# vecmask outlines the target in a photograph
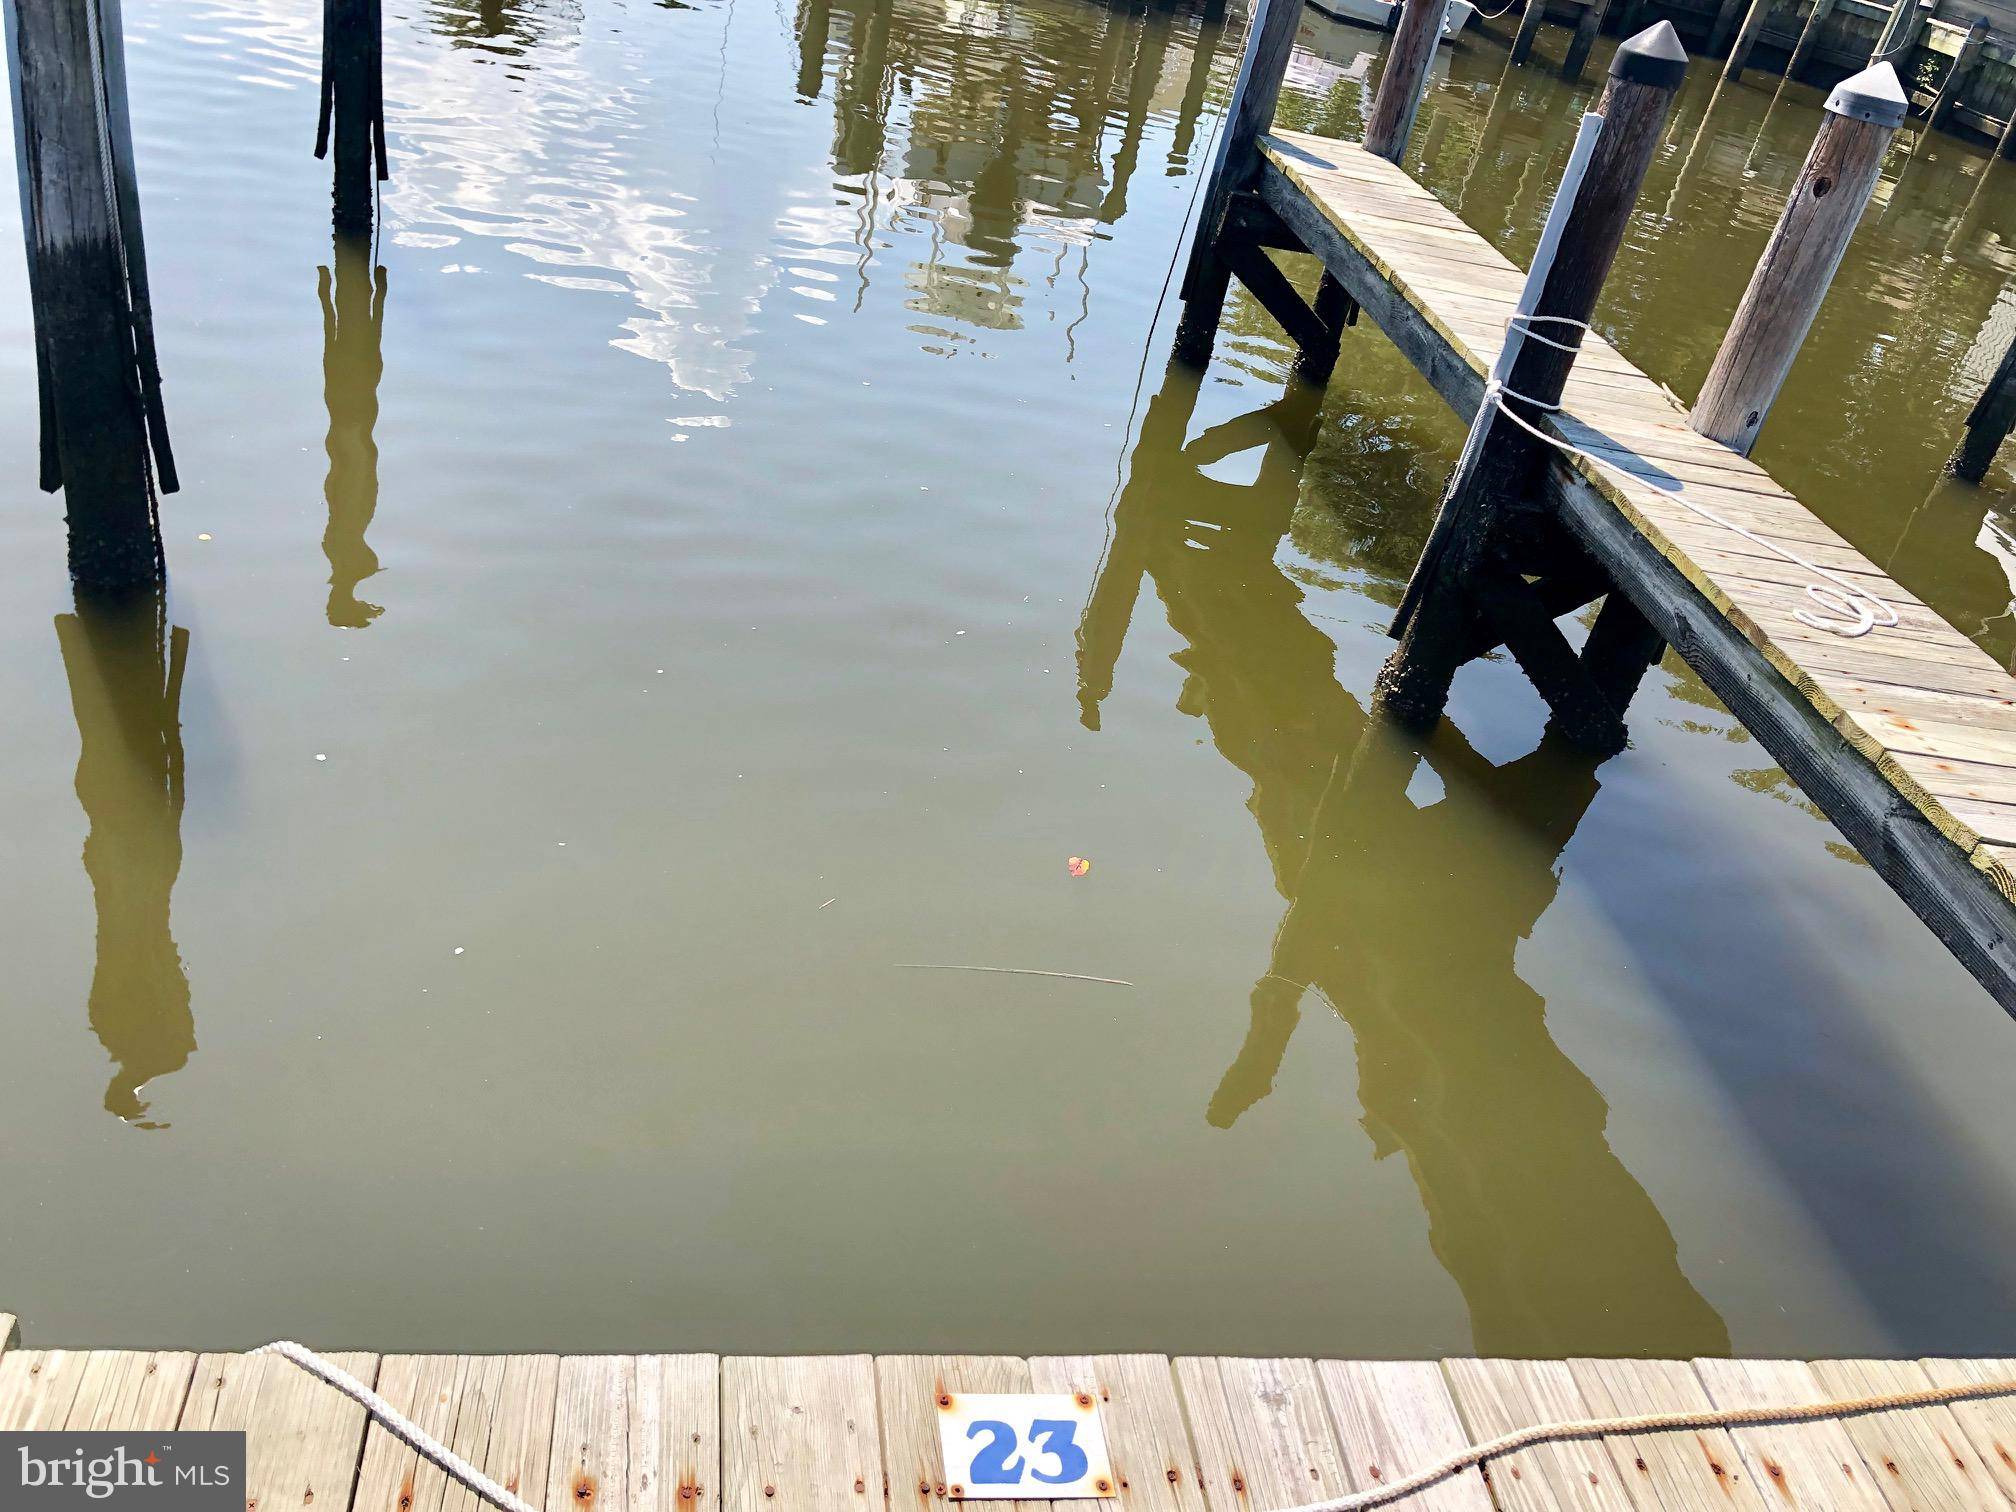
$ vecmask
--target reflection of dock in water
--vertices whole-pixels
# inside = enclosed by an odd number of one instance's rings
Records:
[[[129,604],[80,603],[77,613],[57,616],[56,625],[81,741],[75,788],[90,825],[82,852],[97,912],[96,961],[89,996],[89,1023],[118,1067],[105,1093],[106,1110],[142,1128],[158,1127],[140,1094],[151,1081],[183,1067],[196,1046],[189,986],[170,926],[170,896],[180,868],[184,765],[178,708],[189,633],[168,626],[163,595],[150,593]]]
[[[1478,1347],[1507,1354],[1727,1353],[1728,1330],[1681,1270],[1669,1225],[1608,1144],[1604,1098],[1547,1032],[1544,1000],[1516,974],[1515,952],[1556,895],[1558,859],[1598,790],[1594,760],[1553,743],[1494,767],[1450,725],[1418,741],[1373,718],[1335,680],[1333,644],[1301,612],[1302,593],[1273,560],[1295,509],[1301,464],[1315,433],[1317,393],[1299,383],[1279,402],[1185,440],[1200,381],[1196,373],[1175,365],[1150,404],[1114,516],[1114,536],[1080,628],[1080,710],[1094,729],[1143,576],[1153,584],[1184,647],[1181,710],[1206,720],[1216,749],[1253,781],[1251,807],[1287,909],[1252,997],[1246,1038],[1207,1107],[1208,1122],[1228,1130],[1267,1096],[1311,992],[1353,1029],[1365,1125],[1379,1154],[1404,1153],[1428,1215],[1431,1246],[1466,1298]],[[1265,448],[1252,485],[1222,484],[1201,470],[1253,445]],[[1428,776],[1442,795],[1418,806],[1410,790]]]

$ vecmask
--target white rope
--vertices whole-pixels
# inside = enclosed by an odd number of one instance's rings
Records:
[[[1285,1512],[1358,1512],[1403,1499],[1454,1474],[1534,1444],[1567,1439],[1809,1421],[1944,1404],[1988,1396],[2016,1394],[2016,1380],[1928,1388],[1899,1394],[1794,1406],[1697,1410],[1552,1423],[1526,1427],[1457,1453],[1402,1480],[1362,1492],[1291,1508]]]
[[[2016,1394],[2016,1380],[1933,1387],[1897,1394],[1792,1406],[1712,1409],[1580,1420],[1533,1425],[1468,1448],[1396,1482],[1357,1493],[1291,1508],[1284,1512],[1357,1512],[1401,1500],[1454,1474],[1534,1444],[1556,1440],[1803,1421],[1944,1404],[1983,1397]],[[399,1439],[459,1482],[506,1512],[540,1511],[496,1482],[413,1423],[376,1392],[298,1343],[278,1340],[250,1351],[251,1355],[278,1354],[360,1404]]]
[[[1878,625],[1892,627],[1900,623],[1896,609],[1868,589],[1686,497],[1683,482],[1669,484],[1630,471],[1601,456],[1541,430],[1504,403],[1509,396],[1543,412],[1560,412],[1563,405],[1542,403],[1513,389],[1495,374],[1487,380],[1482,407],[1492,408],[1540,441],[1635,483],[1651,486],[1706,521],[1731,532],[1813,575],[1818,581],[1804,585],[1804,592],[1821,613],[1806,609],[1794,610],[1794,617],[1811,628],[1848,638],[1861,637]],[[1508,337],[1517,326],[1523,337],[1571,354],[1580,350],[1579,334],[1571,345],[1531,329],[1542,322],[1576,327],[1579,332],[1590,331],[1589,323],[1566,317],[1516,312],[1505,320]]]
[[[454,1479],[505,1512],[540,1512],[537,1508],[498,1483],[416,1425],[371,1388],[299,1344],[291,1341],[275,1341],[250,1351],[252,1355],[278,1354],[360,1404],[395,1436]]]

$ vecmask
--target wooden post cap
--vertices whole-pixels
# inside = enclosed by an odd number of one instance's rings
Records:
[[[1874,65],[1844,80],[1836,86],[1825,102],[1825,110],[1836,115],[1893,128],[1901,124],[1907,112],[1907,101],[1893,66],[1886,61]]]
[[[1622,81],[1664,88],[1676,86],[1684,78],[1688,57],[1671,21],[1661,20],[1618,46],[1609,68],[1610,77]]]

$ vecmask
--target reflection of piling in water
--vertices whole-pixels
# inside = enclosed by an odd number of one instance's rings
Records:
[[[830,29],[831,9],[830,0],[803,0],[798,13],[798,69],[795,88],[801,100],[810,101],[816,98],[823,85],[824,62]]]
[[[384,135],[382,72],[382,21],[380,0],[324,0],[321,90],[315,154],[318,159],[329,157],[333,141],[333,224],[338,233],[366,233],[372,226],[376,184],[390,177]]]
[[[75,788],[90,825],[82,853],[97,912],[96,961],[89,997],[90,1025],[118,1066],[104,1096],[106,1110],[142,1128],[157,1127],[139,1093],[153,1080],[183,1067],[196,1045],[189,987],[170,927],[170,895],[180,867],[184,769],[178,702],[189,640],[186,629],[168,627],[164,597],[157,592],[107,603],[80,599],[77,612],[55,618],[80,738]]]
[[[1217,46],[1223,31],[1223,19],[1202,19],[1192,43],[1191,60],[1167,155],[1168,166],[1188,166],[1197,124],[1201,116]]]
[[[178,485],[165,427],[128,114],[118,0],[74,0],[63,4],[6,2],[4,15],[38,366],[42,489],[64,490],[72,576],[86,590],[126,590],[159,582],[164,572],[154,490],[173,492]]]
[[[327,616],[331,626],[363,628],[383,610],[356,597],[356,586],[381,568],[365,537],[378,501],[378,454],[373,432],[378,413],[378,388],[383,369],[381,341],[386,290],[386,269],[372,266],[366,245],[359,239],[338,238],[334,253],[335,269],[318,269],[318,292],[323,313],[325,403],[328,411],[326,499],[328,515],[322,546],[331,568]]]
[[[1287,910],[1250,1001],[1245,1038],[1206,1109],[1212,1126],[1230,1130],[1270,1093],[1308,994],[1318,994],[1352,1027],[1365,1125],[1379,1155],[1402,1152],[1423,1199],[1433,1252],[1464,1294],[1479,1351],[1515,1355],[1725,1352],[1727,1328],[1681,1270],[1673,1234],[1649,1196],[1609,1146],[1604,1097],[1549,1035],[1543,999],[1517,975],[1515,955],[1556,895],[1558,859],[1598,790],[1594,761],[1556,742],[1495,768],[1446,723],[1425,741],[1373,719],[1335,680],[1335,647],[1301,609],[1302,591],[1274,559],[1296,509],[1300,466],[1315,436],[1313,391],[1293,389],[1278,403],[1185,440],[1199,384],[1197,373],[1174,366],[1149,407],[1114,516],[1114,536],[1079,629],[1080,707],[1094,729],[1142,575],[1152,582],[1185,649],[1175,658],[1187,674],[1178,707],[1207,721],[1214,747],[1253,782],[1250,805]],[[1255,483],[1245,487],[1209,479],[1202,469],[1254,444],[1266,447]],[[1442,799],[1418,808],[1408,791],[1423,761],[1443,786]]]

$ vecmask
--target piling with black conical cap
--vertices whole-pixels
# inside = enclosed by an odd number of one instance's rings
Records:
[[[1879,63],[1841,82],[1828,97],[1820,128],[1698,396],[1690,422],[1695,430],[1748,454],[1819,308],[1878,178],[1885,151],[1906,110],[1906,98],[1892,65]]]
[[[1619,46],[1611,62],[1609,73],[1611,78],[1668,89],[1676,88],[1684,77],[1689,59],[1671,21],[1662,20],[1638,33]]]

